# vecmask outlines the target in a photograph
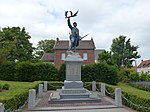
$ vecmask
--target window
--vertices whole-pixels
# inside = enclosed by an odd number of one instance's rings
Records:
[[[64,60],[66,56],[66,54],[65,53],[61,53],[61,60]]]
[[[83,58],[84,60],[88,60],[88,54],[87,53],[83,53]]]

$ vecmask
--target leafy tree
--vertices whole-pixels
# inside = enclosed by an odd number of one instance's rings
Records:
[[[41,58],[44,52],[54,53],[52,52],[54,52],[53,48],[55,43],[55,40],[51,39],[52,40],[43,40],[39,41],[36,49],[36,55],[38,55],[38,58]]]
[[[102,51],[104,52],[100,52],[98,56],[98,62],[106,62],[108,64],[113,65],[113,61],[111,57],[111,52],[107,51]]]
[[[29,41],[30,37],[31,38],[29,34],[26,32],[24,26],[22,29],[19,27],[11,27],[13,28],[8,27],[7,28],[3,28],[1,32],[0,30],[0,38],[1,36],[0,41],[1,43],[0,48],[5,50],[3,51],[7,52],[4,54],[8,55],[7,58],[7,60],[12,61],[18,60],[19,61],[23,61],[32,60],[33,58],[33,54],[32,56],[33,49],[32,45]]]
[[[0,64],[5,62],[5,60],[6,62],[8,57],[9,57],[11,50],[15,49],[15,44],[12,42],[4,41],[3,43],[1,40],[0,45]]]
[[[119,66],[123,66],[122,65],[125,67],[130,67],[132,66],[132,62],[136,59],[141,57],[140,56],[137,51],[138,47],[138,46],[131,45],[131,41],[130,38],[126,40],[126,36],[120,35],[122,36],[120,36],[117,38],[113,39],[113,44],[112,42],[111,48],[112,58],[115,63]]]

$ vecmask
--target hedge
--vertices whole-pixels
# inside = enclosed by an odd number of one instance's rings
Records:
[[[1,65],[0,66],[0,80],[11,81],[22,81],[29,82],[43,80],[43,81],[45,80],[54,81],[59,80],[58,73],[58,71],[54,65],[52,64],[40,62],[33,63],[31,62],[21,62],[15,63],[11,62],[7,62]]]
[[[94,63],[96,64],[91,64],[82,66],[82,73],[81,71],[82,75],[82,81],[86,82],[90,82],[94,81],[99,82],[104,82],[110,84],[115,85],[119,82],[117,74],[117,68],[115,66],[111,66],[105,63]]]
[[[61,89],[62,87],[63,85],[64,87],[64,82],[52,81],[53,82],[48,82],[48,90],[52,90]]]
[[[55,66],[52,64],[40,62],[33,63],[31,62],[24,62],[12,63],[8,62],[0,66],[0,80],[12,81],[20,81],[29,82],[41,80],[56,81],[63,81],[65,80],[66,70],[66,65],[64,64],[61,66],[59,70],[57,70]],[[118,83],[117,69],[113,66],[110,66],[104,63],[99,63],[97,64],[91,64],[82,66],[81,73],[82,81],[85,82],[93,82],[91,81],[103,82],[111,84],[115,84],[114,85]]]
[[[125,98],[126,98],[130,101],[137,105],[138,105],[138,107],[133,105],[129,102],[127,101],[123,98],[122,97],[123,104],[131,108],[140,112],[149,112],[150,110],[150,108],[143,108],[146,107],[150,107],[150,93],[145,91],[139,90],[130,86],[129,86],[125,84],[119,84],[118,86],[114,86],[106,84],[106,88],[109,93],[113,93],[116,87],[117,88],[122,88],[122,93]],[[106,93],[107,95],[113,98],[115,97],[114,95],[110,95]],[[100,83],[97,84],[100,85]]]
[[[48,90],[52,90],[61,89],[62,87],[63,85],[64,87],[64,82],[53,81],[51,82],[52,81],[48,82]],[[88,90],[92,90],[92,82],[86,82],[84,83],[83,84],[84,88],[87,88]]]
[[[0,95],[0,102],[4,104],[6,110],[7,109],[12,110],[17,109],[24,104],[24,103],[27,99],[28,97],[28,93],[29,89],[37,89],[39,84],[43,82],[39,81],[35,82],[32,83],[22,82],[12,82],[0,81],[1,84],[3,84],[7,83],[11,86],[9,91],[5,92],[1,92]]]
[[[0,80],[5,80],[12,81],[16,80],[15,77],[15,67],[16,63],[12,62],[7,62],[3,64],[0,64]]]

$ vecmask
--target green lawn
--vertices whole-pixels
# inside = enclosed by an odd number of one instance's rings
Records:
[[[27,91],[31,88],[35,87],[35,85],[39,85],[37,84],[41,82],[40,81],[32,82],[21,82],[7,81],[0,81],[0,85],[1,83],[2,85],[5,84],[9,84],[10,86],[10,90],[9,90],[5,92],[0,92],[0,101],[6,99],[11,98],[16,95],[23,92]]]
[[[114,89],[117,88],[121,88],[122,90],[123,91],[129,93],[133,95],[135,95],[142,98],[146,99],[150,99],[150,92],[149,92],[135,88],[129,85],[122,83],[118,83],[118,85],[116,86],[111,85],[107,84],[108,86],[114,88]]]
[[[127,84],[119,83],[118,86],[120,88],[124,91],[125,91],[134,95],[138,95],[136,96],[147,99],[150,99],[150,92],[149,92],[135,88],[128,85]]]

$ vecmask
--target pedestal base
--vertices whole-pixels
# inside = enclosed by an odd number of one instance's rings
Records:
[[[60,89],[56,91],[59,91],[60,99],[70,99],[83,98],[89,98],[90,94],[90,92],[86,89],[82,88],[84,89]]]
[[[59,91],[60,99],[64,99],[77,98],[89,98],[90,93],[87,89],[83,88],[83,82],[81,81],[66,81],[65,79],[64,83],[64,87],[61,88],[63,89],[59,89],[56,91]]]
[[[83,82],[81,81],[66,81],[65,79],[64,84],[64,89],[70,89],[73,88],[71,89],[75,88],[73,89],[79,88],[83,88]]]

